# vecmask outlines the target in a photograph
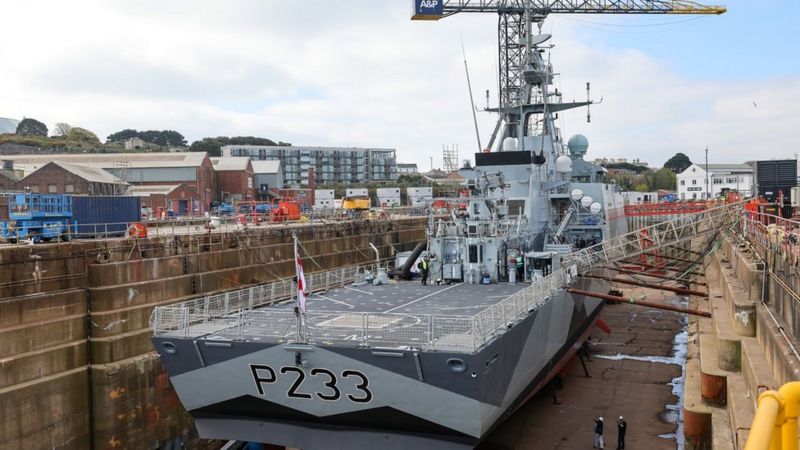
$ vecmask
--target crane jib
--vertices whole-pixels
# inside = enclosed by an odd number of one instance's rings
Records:
[[[523,14],[527,7],[533,15],[542,16],[553,13],[646,14],[722,14],[726,12],[726,7],[719,5],[706,5],[693,1],[659,0],[635,0],[611,2],[587,2],[582,0],[414,0],[414,12],[411,20],[437,20],[450,15],[463,12],[474,13],[490,13]]]

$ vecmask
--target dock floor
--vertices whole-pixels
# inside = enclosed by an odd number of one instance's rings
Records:
[[[485,450],[559,449],[564,450],[592,448],[594,418],[603,415],[605,426],[604,438],[606,449],[617,449],[617,419],[621,414],[627,420],[626,449],[641,449],[656,450],[677,448],[678,419],[680,402],[678,396],[673,394],[673,378],[681,383],[682,367],[677,363],[683,358],[675,356],[676,340],[685,339],[686,315],[628,304],[606,305],[601,316],[613,330],[610,336],[596,328],[592,333],[589,342],[591,360],[587,365],[591,377],[587,379],[578,361],[556,391],[560,404],[554,404],[552,390],[546,387],[527,403],[488,437],[479,448]],[[680,305],[683,298],[641,288],[623,290],[626,298],[647,294],[647,300]]]

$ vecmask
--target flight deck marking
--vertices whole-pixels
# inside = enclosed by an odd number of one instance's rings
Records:
[[[419,298],[415,300],[398,306],[382,312],[384,313],[388,313],[401,308],[405,307],[422,300],[427,298],[438,294],[458,286],[463,283],[458,283],[453,285],[435,292],[425,296]]]
[[[345,289],[348,289],[365,294],[372,295],[374,296],[376,294],[366,291],[364,291],[350,287],[345,286]]]
[[[329,297],[318,294],[316,295],[319,297],[337,303],[344,305],[350,308],[353,308],[354,306],[350,304],[340,301],[333,299]]]

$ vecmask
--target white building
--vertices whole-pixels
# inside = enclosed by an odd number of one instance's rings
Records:
[[[726,190],[737,190],[745,197],[751,196],[753,189],[753,168],[746,164],[708,164],[708,174],[704,164],[693,164],[677,176],[678,196],[680,200],[699,200],[719,196]]]
[[[418,173],[418,167],[416,163],[397,163],[397,170],[398,174]]]
[[[385,148],[316,147],[312,146],[273,146],[251,145],[228,145],[221,147],[221,156],[232,156],[249,157],[253,160],[277,160],[281,162],[282,177],[285,187],[309,185],[309,169],[314,169],[316,185],[335,184],[362,184],[370,182],[394,182],[398,177],[395,149]]]

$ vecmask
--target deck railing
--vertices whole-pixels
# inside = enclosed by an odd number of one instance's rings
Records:
[[[263,307],[291,298],[293,282],[285,280],[231,292],[209,296],[175,305],[156,307],[151,316],[151,326],[156,336],[170,336],[182,338],[205,338],[215,333],[214,339],[225,339],[237,341],[288,342],[302,341],[319,345],[340,345],[349,341],[355,346],[372,347],[414,348],[431,351],[436,350],[472,353],[542,306],[560,289],[570,282],[572,276],[568,271],[558,270],[524,288],[473,316],[456,316],[392,313],[363,313],[343,311],[309,311],[305,316],[302,338],[298,339],[296,317],[292,310]],[[319,291],[342,286],[364,278],[356,266],[312,274],[306,279],[310,290]]]

